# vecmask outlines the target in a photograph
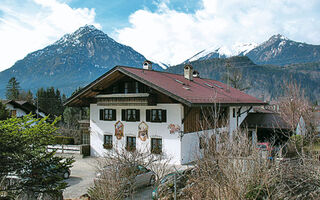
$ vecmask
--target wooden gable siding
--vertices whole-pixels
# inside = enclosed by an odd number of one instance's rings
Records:
[[[200,131],[201,129],[199,122],[200,116],[200,108],[195,108],[184,106],[184,133],[188,133],[193,132]]]
[[[189,107],[185,106],[184,109],[184,133],[188,133],[216,128],[222,127],[226,125],[226,119],[228,119],[228,111],[227,107],[223,107],[219,109],[218,113],[219,113],[215,118],[214,115],[214,111],[213,107]]]
[[[101,90],[99,94],[112,94],[114,93],[114,89],[112,88],[116,87],[117,88],[115,93],[124,93],[124,84],[125,82],[129,83],[128,93],[134,93],[136,92],[135,88],[135,84],[138,83],[139,91],[139,93],[148,93],[151,95],[146,99],[147,105],[155,105],[161,103],[178,103],[178,102],[165,94],[162,93],[156,90],[149,87],[144,84],[129,77],[125,76],[115,82],[102,90]],[[131,98],[126,100],[128,101],[132,100],[134,102],[132,103],[137,102],[136,98]],[[138,99],[139,102],[142,98]]]

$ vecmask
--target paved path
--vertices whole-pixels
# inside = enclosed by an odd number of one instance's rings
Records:
[[[72,168],[71,169],[71,174],[70,178],[65,181],[70,185],[66,189],[63,193],[64,198],[78,198],[82,195],[87,193],[87,189],[93,185],[93,180],[95,176],[96,167],[98,166],[97,158],[90,157],[87,157],[83,158],[76,158]]]

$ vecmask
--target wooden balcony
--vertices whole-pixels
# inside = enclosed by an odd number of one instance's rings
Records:
[[[128,93],[126,94],[104,94],[96,95],[97,103],[98,106],[143,106],[154,105],[156,104],[155,100],[155,96],[148,93]]]

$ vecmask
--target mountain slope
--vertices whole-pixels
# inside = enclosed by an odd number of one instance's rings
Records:
[[[14,76],[20,83],[21,89],[30,89],[34,92],[39,88],[53,86],[60,89],[63,93],[70,94],[78,87],[86,85],[116,65],[123,65],[141,68],[143,62],[146,58],[130,47],[118,43],[101,31],[90,25],[88,25],[80,28],[72,34],[67,34],[53,44],[42,49],[31,53],[21,60],[17,61],[12,67],[0,73],[0,95],[4,96],[5,87],[9,79]],[[153,69],[162,70],[161,67],[155,64]]]
[[[242,56],[257,46],[257,45],[253,43],[250,43],[246,44],[236,44],[229,48],[225,46],[219,46],[221,47],[214,46],[203,50],[197,53],[193,56],[182,63],[185,64],[193,61],[200,60],[205,60],[215,58],[226,58],[228,57],[241,55]]]
[[[277,35],[273,35],[270,39],[263,43],[259,45],[253,44],[255,43],[233,45],[231,48],[223,47],[211,47],[203,50],[199,52],[190,58],[183,62],[183,64],[194,61],[199,60],[205,60],[215,58],[227,58],[233,56],[246,56],[250,58],[254,63],[259,64],[267,64],[278,65],[282,66],[287,65],[298,63],[303,63],[320,62],[320,45],[314,45],[298,42],[293,41],[279,34]]]
[[[273,36],[267,41],[258,46],[246,54],[251,60],[257,64],[265,64],[284,65],[296,63],[307,63],[320,61],[320,45],[312,45],[293,41],[279,34]]]
[[[243,79],[243,83],[251,88],[245,92],[262,99],[269,100],[274,99],[281,95],[285,80],[288,82],[294,80],[301,84],[301,88],[305,90],[306,95],[314,102],[320,99],[320,62],[315,63],[295,64],[282,67],[271,65],[256,65],[247,57],[235,56],[237,57],[223,58],[218,58],[205,60],[201,60],[190,62],[194,69],[200,72],[200,77],[213,79],[225,82],[226,71],[226,64],[228,63],[233,66],[232,70],[238,70],[242,73]],[[181,65],[173,66],[167,69],[166,71],[179,74],[182,74],[184,65],[182,63]]]

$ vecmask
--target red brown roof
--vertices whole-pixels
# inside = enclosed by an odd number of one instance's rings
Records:
[[[189,106],[218,103],[222,104],[247,105],[262,105],[267,104],[256,98],[238,90],[228,86],[225,84],[218,81],[207,79],[193,77],[192,81],[185,79],[183,75],[174,74],[170,73],[129,67],[117,66],[91,83],[80,91],[67,100],[66,105],[72,104],[73,99],[77,99],[81,98],[81,95],[88,91],[98,84],[116,71],[120,72],[125,75],[130,77],[160,92],[169,96],[186,105]]]

